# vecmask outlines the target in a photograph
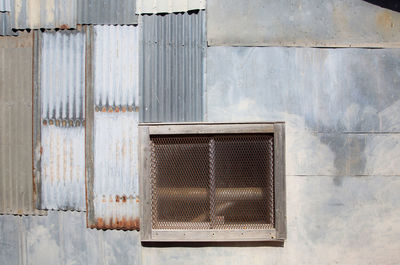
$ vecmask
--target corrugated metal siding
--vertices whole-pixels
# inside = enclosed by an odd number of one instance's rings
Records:
[[[166,122],[201,121],[203,116],[204,72],[204,60],[206,44],[205,35],[205,10],[197,13],[191,13],[143,16],[143,29],[140,65],[141,71],[140,95],[141,103],[141,112],[140,121],[145,122]]]
[[[85,173],[84,150],[84,133],[85,113],[84,109],[85,87],[85,32],[71,31],[59,31],[57,32],[43,32],[41,39],[40,80],[41,112],[41,173],[40,184],[41,188],[40,205],[41,209],[85,210]]]
[[[94,31],[93,71],[94,87],[94,147],[93,186],[88,186],[89,213],[89,226],[94,228],[125,229],[139,229],[138,177],[137,167],[138,159],[137,153],[138,147],[138,114],[137,110],[138,102],[138,52],[139,48],[138,35],[138,28],[133,26],[95,26]]]
[[[32,34],[22,33],[19,37],[2,37],[0,43],[0,140],[0,214],[37,214],[42,213],[34,209],[34,192],[32,170],[32,60],[33,38]]]
[[[279,1],[271,0],[207,0],[207,35],[208,45],[241,46],[299,46],[322,47],[400,47],[400,13],[383,8],[367,2],[379,2],[384,5],[391,1],[335,0],[283,0]]]
[[[14,0],[13,10],[11,12],[14,29],[24,29],[28,28],[33,29],[45,28],[48,29],[59,28],[63,29],[76,27],[77,15],[77,0]]]
[[[0,36],[14,36],[18,35],[16,32],[12,31],[12,27],[10,13],[8,12],[0,12]]]
[[[139,14],[148,13],[167,13],[187,11],[192,10],[205,9],[206,4],[206,0],[150,0],[152,1],[146,0],[136,0],[137,10],[136,12]]]
[[[11,7],[10,0],[0,0],[0,12],[9,12],[11,11]]]
[[[108,0],[104,1],[92,0],[78,0],[78,24],[111,24],[109,25],[121,24],[128,25],[133,24],[137,24],[137,16],[135,13],[135,7],[136,3],[135,0]]]

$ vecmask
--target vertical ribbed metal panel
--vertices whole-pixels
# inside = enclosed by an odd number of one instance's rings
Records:
[[[94,26],[93,72],[94,88],[94,130],[93,134],[94,143],[93,185],[88,187],[88,196],[89,206],[88,211],[90,227],[106,229],[138,229],[139,223],[138,182],[137,166],[138,162],[138,114],[137,110],[138,102],[138,52],[139,48],[138,35],[138,28],[133,26]]]
[[[140,87],[141,110],[140,121],[145,122],[201,121],[203,116],[204,72],[204,60],[206,43],[205,36],[205,11],[200,11],[196,13],[181,13],[175,14],[143,16],[143,22],[142,43],[140,63],[141,74]]]
[[[76,27],[77,15],[77,0],[14,0],[14,4],[11,12],[14,29],[24,29],[28,28],[33,29],[45,28],[48,29],[59,28],[64,29]]]
[[[0,12],[9,12],[11,11],[11,7],[10,0],[0,0]]]
[[[85,32],[71,31],[59,31],[57,32],[44,32],[41,37],[40,76],[41,128],[41,147],[40,208],[44,209],[69,210],[85,210],[85,173],[84,150],[84,135],[85,113],[84,108],[85,86]]]
[[[26,33],[21,33],[19,37],[2,37],[0,43],[0,157],[0,214],[36,214],[41,213],[34,208],[34,192],[32,170],[32,66],[33,34]]]
[[[135,7],[136,3],[135,0],[108,0],[104,1],[92,0],[78,0],[78,20],[77,24],[109,24],[111,25],[120,24],[128,25],[133,24],[137,24],[137,16],[135,13]]]
[[[18,35],[17,32],[12,31],[12,27],[10,13],[8,12],[0,12],[0,36],[16,36]]]
[[[167,13],[187,11],[192,10],[205,9],[206,4],[206,0],[150,0],[152,1],[146,0],[136,0],[137,10],[136,12],[139,14],[148,13]]]

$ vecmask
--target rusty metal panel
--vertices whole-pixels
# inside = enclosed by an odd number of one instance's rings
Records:
[[[0,214],[39,214],[43,212],[35,210],[34,203],[34,191],[32,171],[32,67],[33,33],[21,33],[19,37],[2,37],[0,43],[0,82],[1,86],[0,93],[0,172]]]
[[[0,12],[0,36],[17,36],[18,34],[18,33],[12,30],[12,27],[10,13],[8,12]]]
[[[144,0],[136,0],[136,4],[137,8],[136,11],[138,14],[149,13],[169,13],[186,11],[193,10],[205,9],[206,4],[206,0],[173,0],[175,1],[167,0],[156,0],[152,1]]]
[[[49,29],[58,28],[62,29],[75,28],[77,19],[77,0],[14,0],[11,12],[13,27],[17,29],[35,29],[44,28]]]
[[[0,0],[0,12],[10,12],[11,10],[11,5],[10,0]]]
[[[113,25],[117,24],[124,25],[137,24],[137,16],[135,13],[136,0],[109,0],[105,1],[91,0],[78,0],[78,24],[109,24]]]
[[[40,160],[40,178],[38,179],[40,190],[38,205],[41,209],[70,210],[76,210],[81,211],[85,210],[85,180],[84,137],[85,113],[84,109],[85,87],[85,32],[73,31],[61,31],[55,32],[51,31],[41,34],[40,47],[40,64],[39,68],[40,82],[40,104],[41,108],[40,117],[40,152],[38,160]]]
[[[369,3],[374,1],[350,0],[287,0],[282,1],[264,0],[247,1],[243,0],[207,0],[207,35],[208,45],[237,46],[297,46],[320,47],[400,47],[400,13]],[[376,2],[390,2],[388,1],[375,1]]]
[[[94,124],[93,131],[87,131],[87,135],[93,134],[93,175],[89,174],[88,197],[88,226],[93,228],[106,229],[122,229],[126,230],[139,229],[138,175],[137,171],[138,157],[137,151],[138,147],[138,56],[139,45],[138,38],[138,28],[133,26],[94,26],[93,31],[93,71],[93,102],[89,104],[94,110],[92,119]]]
[[[141,72],[140,79],[141,107],[140,118],[141,122],[152,122],[201,121],[203,117],[203,103],[205,67],[204,61],[206,44],[205,29],[205,10],[192,13],[181,13],[162,15],[142,15],[142,42],[140,64]]]

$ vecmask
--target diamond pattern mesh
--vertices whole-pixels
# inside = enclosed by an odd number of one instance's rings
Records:
[[[207,135],[197,136],[175,135],[151,136],[152,151],[151,156],[152,217],[152,229],[188,229],[192,230],[225,229],[265,229],[274,227],[273,160],[273,134],[232,134],[230,135]]]

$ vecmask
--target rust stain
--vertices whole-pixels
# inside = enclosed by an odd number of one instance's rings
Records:
[[[125,106],[122,107],[122,112],[124,112],[124,114],[127,110]]]
[[[116,201],[117,203],[120,202],[120,198],[119,195],[116,195]]]
[[[65,127],[67,123],[64,119],[62,122],[62,126]]]
[[[54,121],[50,119],[49,122],[50,125],[53,125],[54,123]]]
[[[103,218],[97,218],[96,220],[96,224],[91,226],[91,228],[101,229],[105,230],[109,229],[124,230],[135,230],[139,231],[140,229],[140,221],[139,217],[135,218],[131,218],[127,219],[126,217],[122,217],[121,219],[115,218],[110,218],[108,224],[105,223]]]
[[[43,125],[47,126],[45,125],[47,125],[47,120],[43,120]]]
[[[64,24],[60,26],[60,29],[65,30],[65,29],[69,29],[70,27],[66,24]]]
[[[101,110],[102,112],[106,112],[106,107],[104,105]]]
[[[116,107],[115,112],[119,112],[120,111],[119,107]]]
[[[128,109],[129,112],[133,112],[133,107],[131,106],[129,106]]]
[[[111,107],[109,107],[108,112],[111,113],[113,112],[113,108]]]
[[[122,202],[125,203],[126,203],[127,199],[125,195],[123,195],[122,198]]]

